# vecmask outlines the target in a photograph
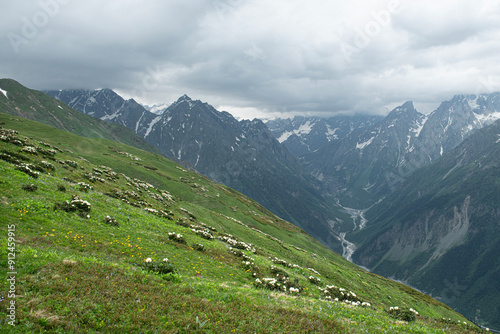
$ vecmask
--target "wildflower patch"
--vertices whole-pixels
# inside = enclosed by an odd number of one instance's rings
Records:
[[[232,235],[228,234],[224,234],[218,237],[219,240],[227,243],[231,246],[238,249],[250,251],[254,253],[256,253],[256,249],[255,248],[252,244],[248,244],[244,242],[236,240]]]
[[[200,228],[195,225],[191,225],[191,231],[198,235],[199,236],[207,240],[211,240],[215,238],[214,237],[210,232],[209,230],[204,228]]]
[[[333,285],[328,285],[324,288],[318,288],[324,296],[325,300],[333,300],[338,302],[342,302],[347,301],[350,303],[360,303],[362,302],[358,296],[353,292],[337,286]]]
[[[390,308],[387,312],[390,316],[396,319],[405,321],[410,322],[415,321],[416,317],[420,314],[417,311],[412,308],[401,308],[397,306],[393,307],[390,307]]]
[[[281,291],[286,293],[287,292],[291,294],[296,294],[300,293],[301,289],[297,287],[293,287],[289,277],[281,275],[277,275],[276,278],[261,278],[263,279],[258,278],[255,280],[254,285],[256,288],[260,288],[264,289]]]

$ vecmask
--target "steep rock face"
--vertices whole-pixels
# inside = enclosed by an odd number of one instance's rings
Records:
[[[402,280],[438,298],[467,315],[471,319],[475,318],[494,327],[500,327],[500,310],[497,302],[500,298],[499,283],[500,264],[498,257],[500,244],[500,120],[493,124],[477,131],[458,146],[432,164],[417,171],[409,177],[400,188],[366,213],[370,222],[366,228],[350,235],[350,240],[356,242],[358,248],[353,257],[354,261],[380,274]]]

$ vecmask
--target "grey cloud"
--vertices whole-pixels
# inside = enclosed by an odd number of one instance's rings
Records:
[[[319,0],[270,1],[258,0],[182,0],[137,2],[132,0],[111,1],[40,0],[6,3],[0,16],[0,76],[13,78],[30,87],[38,89],[109,87],[147,104],[171,102],[184,93],[212,104],[242,109],[287,113],[312,113],[357,112],[384,113],[388,107],[409,100],[428,106],[436,104],[456,93],[500,90],[500,70],[497,63],[500,35],[500,7],[494,0],[483,0],[475,2],[447,0],[436,4],[429,0],[414,2],[403,0],[358,1],[354,3]],[[8,37],[11,31],[26,39],[15,51]],[[25,38],[22,31],[26,19],[35,25],[37,32]],[[54,12],[43,22],[43,6],[51,5]]]

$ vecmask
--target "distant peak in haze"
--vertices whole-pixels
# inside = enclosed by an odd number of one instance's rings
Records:
[[[153,106],[143,105],[142,106],[147,110],[154,114],[158,115],[162,115],[164,112],[172,103],[164,103],[162,104],[154,104]]]

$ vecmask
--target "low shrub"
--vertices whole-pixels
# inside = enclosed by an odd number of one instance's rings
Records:
[[[332,300],[343,302],[341,301],[358,302],[362,302],[359,298],[355,293],[351,291],[347,291],[346,289],[338,287],[334,285],[328,285],[323,289],[324,288],[319,288],[319,289],[325,297],[326,300]]]
[[[174,241],[178,243],[185,244],[186,244],[186,241],[183,235],[174,233],[173,232],[169,232],[168,235],[169,239]]]
[[[65,160],[65,162],[64,160],[65,164],[71,167],[76,168],[78,167],[78,163],[74,161],[70,160]]]
[[[320,278],[317,278],[313,276],[309,276],[308,279],[310,283],[317,285],[321,284],[321,282]]]
[[[33,165],[31,164],[26,164],[22,163],[22,164],[17,166],[16,169],[20,171],[25,173],[34,178],[38,178],[39,174],[39,172],[33,170]]]
[[[60,210],[68,212],[77,212],[81,217],[86,218],[90,218],[91,204],[87,201],[82,200],[77,197],[79,196],[74,195],[71,201],[66,200],[65,202],[60,203],[56,203],[54,206],[54,210]]]
[[[204,245],[196,243],[190,246],[195,250],[200,251],[204,251],[205,248]]]
[[[191,228],[192,231],[196,234],[202,238],[207,239],[205,240],[210,240],[214,239],[214,236],[210,233],[211,232],[207,229]]]
[[[390,308],[387,312],[390,316],[396,319],[405,321],[410,322],[415,321],[417,315],[419,315],[417,311],[412,308],[400,308],[396,306],[397,307],[390,307]]]
[[[10,155],[11,154],[4,153],[0,153],[0,159],[6,161],[10,163],[16,164],[20,164],[20,161],[16,158]]]
[[[37,190],[38,188],[38,186],[34,184],[26,184],[28,185],[24,185],[23,184],[22,189],[29,192],[33,192]]]
[[[92,190],[92,186],[91,186],[88,184],[83,182],[79,182],[78,184],[79,188],[80,191],[85,192],[89,192],[87,191]]]
[[[176,222],[175,224],[180,226],[187,227],[189,228],[191,224],[192,223],[190,223],[186,221],[181,218],[179,218]]]
[[[108,215],[104,218],[104,223],[109,225],[119,227],[119,224],[115,218]]]
[[[24,153],[36,155],[38,153],[36,148],[31,146],[24,146],[21,150],[22,153]]]
[[[161,261],[154,261],[150,258],[148,258],[144,260],[144,261],[141,265],[141,267],[145,270],[158,274],[162,274],[175,273],[175,269],[173,265],[171,264],[167,258],[165,258]]]

